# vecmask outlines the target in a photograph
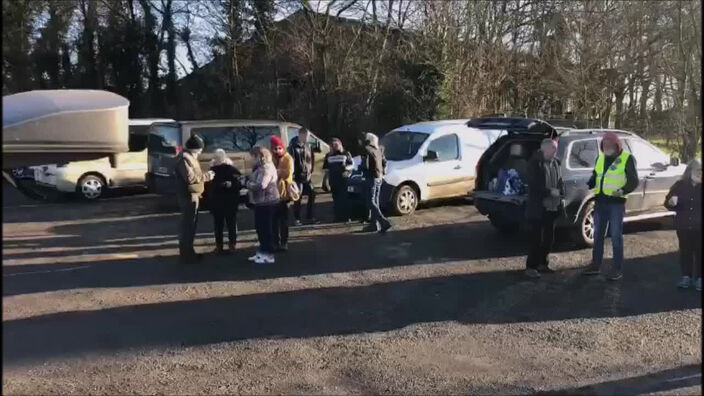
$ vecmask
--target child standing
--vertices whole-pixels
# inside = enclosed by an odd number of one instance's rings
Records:
[[[693,284],[698,291],[702,291],[702,247],[701,243],[702,229],[701,207],[702,203],[702,170],[701,163],[698,159],[694,159],[688,165],[681,179],[674,184],[666,197],[665,207],[676,212],[675,225],[679,243],[681,272],[682,276],[678,284],[679,288],[687,288]]]

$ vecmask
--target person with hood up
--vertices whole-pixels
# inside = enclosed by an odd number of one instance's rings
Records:
[[[216,253],[220,254],[224,254],[223,243],[223,231],[226,223],[228,231],[229,242],[228,246],[230,253],[234,252],[236,247],[237,233],[237,213],[240,200],[240,191],[242,188],[240,181],[241,172],[235,168],[232,162],[227,156],[223,149],[217,149],[215,152],[215,157],[210,164],[210,170],[214,172],[214,176],[209,189],[210,195],[211,213],[213,217],[216,246]]]
[[[280,197],[278,187],[278,183],[277,170],[272,161],[272,154],[267,148],[259,146],[255,146],[251,152],[254,164],[252,173],[247,183],[247,187],[249,194],[250,203],[254,206],[255,227],[259,242],[259,249],[255,255],[248,259],[258,264],[272,264],[275,262],[273,254],[274,253],[273,240],[273,217],[276,209],[280,202]]]
[[[592,175],[587,186],[594,191],[594,242],[592,254],[592,260],[584,274],[589,275],[600,274],[603,257],[604,242],[607,226],[610,231],[613,250],[613,265],[606,278],[613,281],[621,279],[623,275],[623,220],[625,213],[625,207],[626,197],[637,188],[639,181],[634,155],[623,149],[621,140],[616,133],[608,132],[602,137],[601,148],[602,153],[598,155]]]
[[[312,149],[309,143],[309,131],[305,128],[301,128],[297,136],[292,139],[289,145],[288,150],[294,162],[294,171],[293,180],[297,183],[300,193],[300,198],[294,202],[293,209],[296,226],[301,225],[301,203],[303,195],[308,195],[306,219],[310,222],[315,224],[314,214],[314,206],[316,195],[312,182],[312,175],[314,171],[315,157],[315,153]]]
[[[347,222],[350,218],[348,211],[346,200],[347,196],[347,180],[350,176],[350,172],[354,169],[354,162],[350,153],[343,148],[342,141],[338,138],[332,138],[331,145],[332,150],[325,156],[323,168],[328,171],[333,202],[334,221]]]
[[[560,159],[556,158],[557,142],[552,139],[544,139],[541,144],[541,149],[533,157],[528,165],[527,173],[528,179],[528,199],[526,207],[526,218],[532,226],[531,231],[532,241],[526,264],[526,276],[533,278],[539,278],[541,273],[554,272],[549,268],[548,258],[554,239],[555,222],[562,205],[562,197],[564,193]]]
[[[702,198],[702,165],[698,159],[693,159],[688,165],[681,179],[672,186],[666,198],[665,206],[670,210],[674,210],[676,214],[674,220],[679,244],[680,264],[682,277],[678,283],[679,288],[688,288],[693,284],[698,292],[702,290]]]
[[[385,233],[392,227],[391,223],[382,214],[379,203],[381,189],[386,161],[382,150],[379,146],[379,140],[377,136],[371,133],[367,133],[363,151],[361,164],[364,176],[367,182],[367,202],[370,213],[370,224],[361,231],[366,232],[374,232]]]
[[[278,189],[280,197],[280,201],[274,212],[273,223],[273,236],[272,241],[275,252],[285,252],[288,248],[287,244],[289,233],[289,210],[288,206],[291,200],[289,193],[289,188],[293,182],[293,159],[284,147],[283,141],[278,136],[271,136],[270,141],[270,145],[273,156],[273,162],[277,169],[278,183]]]
[[[178,158],[175,170],[176,182],[176,193],[181,215],[179,238],[179,253],[182,263],[193,264],[203,257],[196,253],[193,246],[197,225],[200,198],[204,191],[204,183],[213,179],[214,175],[213,170],[203,174],[199,163],[198,158],[204,147],[204,143],[199,137],[194,135],[187,140],[186,149]]]

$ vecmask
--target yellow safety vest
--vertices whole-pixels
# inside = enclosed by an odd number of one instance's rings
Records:
[[[616,191],[623,188],[626,184],[627,180],[626,175],[626,164],[631,154],[624,150],[605,171],[605,155],[601,154],[598,156],[594,170],[596,174],[596,183],[593,192],[597,194],[601,193],[608,196],[613,196]],[[602,178],[603,180],[603,189],[602,186]]]

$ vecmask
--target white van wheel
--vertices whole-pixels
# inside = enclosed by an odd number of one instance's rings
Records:
[[[101,197],[103,193],[105,187],[105,183],[101,177],[94,175],[84,175],[79,181],[77,188],[82,198],[89,200],[95,200]]]
[[[418,195],[415,189],[408,185],[403,185],[394,193],[393,200],[393,204],[394,210],[397,215],[408,215],[414,212],[418,205]]]

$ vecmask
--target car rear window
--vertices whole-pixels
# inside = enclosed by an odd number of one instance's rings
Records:
[[[180,127],[168,125],[154,125],[149,133],[148,144],[148,150],[151,152],[173,154],[175,148],[181,145]]]
[[[217,127],[207,127],[193,128],[191,134],[199,136],[203,141],[205,146],[203,152],[207,153],[211,153],[219,148],[229,153],[246,152],[250,151],[255,146],[269,146],[269,138],[273,135],[279,135],[280,131],[278,126],[219,126]]]
[[[599,153],[598,144],[596,139],[590,139],[588,140],[582,140],[572,143],[568,159],[568,166],[573,169],[588,168],[593,168],[595,165],[597,157]]]

